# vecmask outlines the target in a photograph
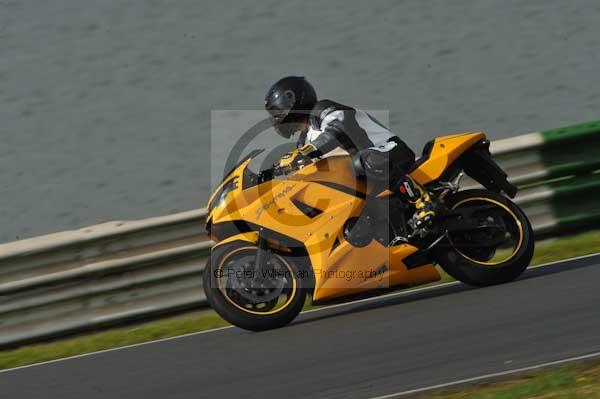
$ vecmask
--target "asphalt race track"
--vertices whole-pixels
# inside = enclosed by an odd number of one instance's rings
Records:
[[[275,397],[296,398],[368,398],[542,363],[600,351],[600,254],[530,270],[519,280],[510,284],[473,290],[459,283],[409,294],[396,295],[305,313],[290,327],[262,333],[253,333],[231,328],[0,373],[0,391],[3,398],[38,398],[85,399],[104,398],[257,398]]]

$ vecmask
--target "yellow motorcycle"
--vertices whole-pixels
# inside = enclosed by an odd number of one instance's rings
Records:
[[[425,229],[412,228],[408,222],[416,210],[389,191],[382,193],[371,192],[369,183],[356,177],[350,157],[342,156],[326,158],[289,173],[276,168],[254,173],[247,166],[263,150],[256,150],[240,161],[216,189],[208,201],[206,228],[214,244],[204,272],[204,290],[210,304],[220,316],[238,327],[256,331],[281,327],[294,319],[304,306],[308,294],[316,304],[337,300],[344,300],[359,295],[372,295],[390,290],[430,283],[440,279],[435,263],[456,279],[473,286],[484,286],[508,282],[518,277],[530,263],[535,248],[531,225],[522,210],[510,200],[517,191],[490,155],[489,142],[482,132],[470,132],[436,138],[428,143],[408,174],[427,189],[439,208],[433,224]],[[353,229],[370,195],[371,201],[383,201],[391,212],[368,229]],[[464,173],[486,188],[459,191],[459,181]]]

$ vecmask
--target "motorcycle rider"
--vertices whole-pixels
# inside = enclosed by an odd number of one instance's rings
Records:
[[[283,156],[279,163],[280,168],[296,169],[323,158],[338,155],[352,155],[355,173],[360,177],[365,177],[374,184],[373,194],[389,189],[414,205],[416,210],[412,220],[412,228],[419,228],[429,223],[435,215],[434,208],[430,196],[425,189],[408,176],[408,170],[415,160],[415,154],[401,139],[393,134],[383,125],[364,111],[340,104],[330,100],[318,100],[315,89],[304,77],[288,76],[277,81],[269,89],[265,98],[265,109],[270,114],[274,130],[284,138],[290,138],[294,133],[299,133],[296,150]],[[368,198],[363,215],[372,211]]]

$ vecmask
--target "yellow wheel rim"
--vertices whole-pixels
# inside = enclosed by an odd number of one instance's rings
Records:
[[[292,287],[286,301],[280,306],[275,309],[263,312],[250,309],[242,306],[229,296],[228,290],[222,284],[223,280],[217,277],[218,286],[219,290],[227,301],[237,308],[243,311],[251,314],[263,316],[275,314],[287,308],[296,295],[297,287],[297,276],[289,262],[279,255],[275,253],[271,253],[271,257],[275,258],[282,265],[287,269],[287,275],[291,276]],[[227,254],[220,263],[215,272],[217,276],[223,275],[223,267],[233,256],[239,252],[246,250],[257,251],[256,247],[249,246],[239,248]]]
[[[462,256],[472,262],[483,265],[490,266],[498,265],[506,262],[514,258],[521,248],[523,240],[523,227],[518,217],[505,205],[498,201],[484,197],[472,197],[460,201],[451,207],[454,211],[459,206],[468,202],[479,201],[489,202],[501,208],[511,216],[517,228],[518,236],[517,244],[513,248],[512,252],[500,260],[486,261],[479,260],[467,255],[456,246],[455,246],[450,237],[449,240],[455,250]]]

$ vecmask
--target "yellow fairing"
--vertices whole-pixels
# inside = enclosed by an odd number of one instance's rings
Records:
[[[469,132],[460,134],[446,136],[440,137],[435,139],[429,158],[409,175],[420,184],[425,184],[430,182],[439,178],[448,167],[463,153],[474,144],[486,137],[483,132]]]
[[[208,200],[209,205],[214,199],[217,194],[223,186],[233,179],[237,179],[241,180],[242,178],[243,172],[248,166],[251,160],[252,159],[247,159],[234,170],[230,174],[230,175],[225,178],[213,192]]]
[[[417,248],[407,244],[396,246],[391,248],[385,247],[375,241],[363,248],[355,248],[344,240],[331,253],[326,250],[316,251],[309,251],[310,258],[315,276],[315,287],[313,297],[314,302],[380,288],[386,288],[400,285],[409,286],[427,283],[439,280],[440,276],[433,265],[426,265],[409,271],[402,261],[407,256],[417,251]]]
[[[315,280],[313,299],[317,301],[343,296],[380,287],[384,288],[400,285],[417,285],[438,280],[440,276],[432,265],[421,266],[409,271],[401,260],[418,249],[408,244],[388,248],[375,241],[363,248],[352,247],[343,237],[343,227],[347,220],[360,214],[364,201],[365,186],[355,178],[349,165],[350,157],[331,157],[302,169],[285,180],[274,180],[243,190],[241,181],[223,206],[210,210],[209,220],[215,225],[242,220],[255,228],[261,226],[281,236],[288,237],[306,249],[314,272]],[[256,242],[259,236],[255,231],[228,237],[217,245],[237,240]],[[297,205],[298,201],[320,211],[316,216],[307,216]],[[281,249],[283,244],[270,237],[267,241],[272,248]],[[244,164],[231,174],[242,179],[243,170],[248,164]]]
[[[312,233],[335,220],[342,225],[352,215],[358,215],[364,199],[348,193],[360,189],[348,165],[348,157],[337,157],[323,160],[314,165],[308,166],[285,180],[275,180],[244,190],[239,187],[231,196],[231,200],[224,206],[213,210],[209,216],[214,223],[242,220],[257,226],[264,226],[270,230],[302,242],[306,241]],[[307,217],[294,203],[295,199],[324,212],[315,218]],[[324,183],[338,186],[329,186]],[[333,172],[339,168],[338,173]]]

